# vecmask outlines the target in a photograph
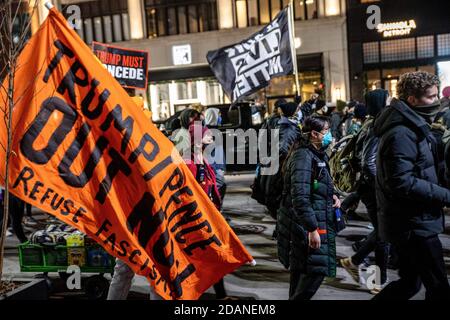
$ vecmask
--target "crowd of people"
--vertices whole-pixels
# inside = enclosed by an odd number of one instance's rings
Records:
[[[439,79],[431,74],[420,71],[401,75],[397,87],[398,97],[389,97],[387,90],[379,89],[367,92],[364,103],[355,101],[330,107],[315,94],[308,101],[297,105],[283,101],[276,102],[274,114],[265,121],[265,128],[280,129],[280,158],[281,168],[277,174],[267,177],[256,177],[253,186],[253,197],[263,204],[277,221],[275,234],[280,262],[291,272],[289,300],[312,299],[325,277],[335,277],[337,265],[343,266],[359,284],[360,266],[372,251],[375,255],[377,277],[371,292],[376,300],[400,300],[409,299],[416,295],[423,284],[426,290],[426,300],[450,300],[450,289],[439,235],[445,229],[444,208],[450,206],[450,191],[448,182],[450,167],[449,87],[442,91],[443,98],[439,99]],[[349,216],[360,201],[364,202],[373,230],[366,239],[352,246],[356,251],[353,256],[336,261],[336,235],[342,228],[340,221],[342,212]],[[354,173],[347,176],[351,181],[352,191],[346,197],[335,182],[344,167],[341,159],[342,167],[330,167],[329,157],[335,157],[340,153],[332,145],[340,146],[340,140],[345,140],[351,150],[347,164]],[[390,263],[398,269],[400,280],[389,282],[387,270]],[[284,125],[288,122],[296,123],[301,131],[295,132]]]
[[[439,78],[428,73],[419,71],[402,75],[397,84],[398,97],[390,97],[386,90],[378,89],[366,93],[364,102],[353,101],[328,104],[317,93],[302,103],[298,97],[292,102],[281,99],[276,102],[272,114],[266,118],[260,129],[279,131],[279,170],[271,175],[261,175],[261,168],[271,164],[259,162],[251,196],[265,206],[271,217],[277,221],[274,233],[279,260],[290,272],[289,300],[307,300],[313,297],[326,277],[335,277],[337,267],[342,266],[359,283],[361,266],[373,251],[377,268],[377,280],[371,292],[377,300],[410,299],[425,285],[427,299],[450,300],[450,288],[439,235],[445,228],[444,207],[450,207],[450,87],[444,89],[439,100]],[[199,184],[220,212],[226,192],[225,173],[225,159],[223,145],[217,145],[210,129],[221,125],[220,109],[187,108],[170,124],[174,132],[171,139]],[[365,239],[354,244],[355,254],[338,260],[336,254],[336,237],[343,228],[343,218],[351,218],[360,200],[365,206],[373,230]],[[134,273],[124,262],[117,259],[108,299],[126,299]],[[27,240],[19,226],[25,209],[23,203],[11,196],[10,203],[14,230],[22,242]],[[336,178],[345,167],[353,172],[347,176],[350,193],[343,191]],[[218,299],[229,299],[222,279],[213,286]],[[395,265],[399,272],[399,280],[389,282],[388,265]],[[329,158],[338,157],[344,148],[352,156],[347,159],[331,162]],[[206,157],[203,151],[211,145],[216,147]],[[269,151],[274,141],[267,140]],[[152,297],[158,299],[157,293],[152,292]],[[200,139],[194,136],[200,132]]]

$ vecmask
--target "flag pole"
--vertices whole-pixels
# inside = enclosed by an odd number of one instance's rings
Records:
[[[295,78],[296,94],[298,96],[300,96],[300,89],[297,62],[295,43],[295,30],[294,17],[293,4],[293,0],[290,0],[289,7],[289,11],[288,9],[289,15],[288,14],[289,20],[289,29],[290,33],[291,53],[293,62],[294,74]]]

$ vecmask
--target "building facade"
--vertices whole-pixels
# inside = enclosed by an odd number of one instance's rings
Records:
[[[442,87],[450,85],[450,27],[448,14],[450,7],[450,1],[427,0],[429,1],[413,0],[379,1],[373,0],[347,0],[347,11],[348,39],[351,92],[351,97],[361,101],[365,92],[377,88],[383,88],[389,91],[392,96],[396,96],[396,86],[400,75],[406,72],[423,70],[440,75]]]
[[[77,32],[88,45],[93,41],[109,43],[113,42],[119,46],[148,51],[150,55],[149,74],[149,87],[147,92],[137,92],[145,97],[156,121],[164,120],[188,104],[199,103],[203,105],[223,104],[229,102],[221,87],[213,75],[206,60],[207,52],[241,41],[255,33],[272,20],[282,8],[289,4],[289,0],[127,0],[107,1],[55,0],[54,2],[68,19],[73,13],[73,5],[79,5],[82,23]],[[301,87],[302,98],[307,99],[316,89],[322,89],[324,96],[328,101],[345,100],[349,97],[349,82],[347,48],[346,6],[344,0],[295,0],[294,7],[297,62]],[[273,79],[271,85],[249,98],[257,102],[272,105],[277,97],[292,97],[295,92],[295,83],[293,75]]]

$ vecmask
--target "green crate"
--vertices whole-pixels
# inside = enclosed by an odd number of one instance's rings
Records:
[[[50,246],[43,246],[27,242],[19,245],[19,259],[21,272],[63,272],[67,270],[68,264],[68,247],[60,245]],[[80,267],[81,272],[92,273],[112,273],[115,265],[115,258],[107,254],[107,259],[103,265],[88,265],[88,250],[102,250],[105,252],[103,248],[99,246],[94,246],[92,247],[81,247],[86,251],[85,265]],[[70,247],[74,249],[79,247]]]
[[[18,252],[22,253],[20,255],[20,263],[21,265],[32,266],[39,266],[44,264],[43,254],[42,249],[43,251],[42,247],[34,245],[28,245],[21,248],[23,249]]]
[[[44,255],[45,261],[47,266],[67,266],[68,261],[67,256],[67,247],[63,246],[55,246],[54,248],[48,247],[44,247]]]

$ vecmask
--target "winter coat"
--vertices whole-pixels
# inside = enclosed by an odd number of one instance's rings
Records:
[[[325,153],[316,149],[308,142],[303,139],[290,155],[284,167],[284,177],[285,185],[282,203],[277,215],[277,227],[278,235],[277,240],[279,257],[283,264],[293,270],[298,270],[303,273],[322,275],[332,277],[336,275],[335,215],[333,207],[333,185],[328,164],[328,159]],[[317,250],[310,248],[308,244],[308,232],[319,231],[322,246]]]
[[[450,191],[438,185],[437,167],[435,157],[436,142],[431,132],[429,124],[403,101],[394,99],[389,107],[384,110],[375,122],[374,133],[380,139],[379,144],[377,158],[376,195],[379,209],[378,216],[380,235],[382,239],[390,242],[401,241],[412,233],[419,236],[427,237],[437,235],[443,231],[443,205],[450,205]]]

